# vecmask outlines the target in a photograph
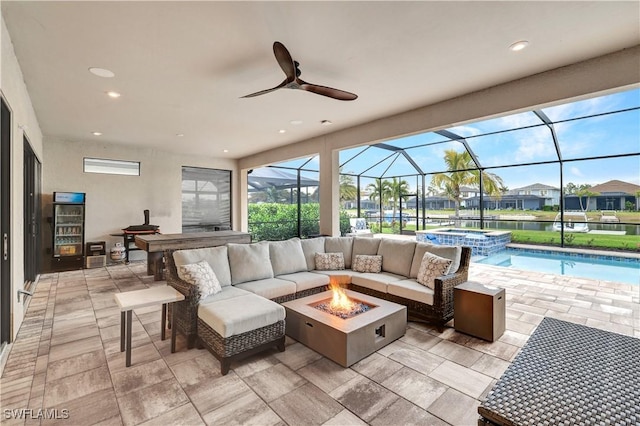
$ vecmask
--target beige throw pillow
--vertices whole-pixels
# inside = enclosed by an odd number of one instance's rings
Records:
[[[382,268],[382,256],[378,255],[356,255],[352,267],[352,269],[357,272],[370,273],[380,273]]]
[[[178,266],[182,275],[183,280],[197,287],[200,293],[200,298],[202,299],[221,291],[221,285],[213,270],[211,268],[207,261],[203,260],[197,263]]]
[[[445,273],[449,267],[452,261],[432,254],[428,252],[426,252],[423,257],[417,277],[417,281],[421,284],[432,289],[436,288],[434,283],[435,279],[436,278],[446,274]]]
[[[315,270],[344,270],[345,268],[344,256],[342,252],[338,252],[336,253],[316,253],[315,258]]]

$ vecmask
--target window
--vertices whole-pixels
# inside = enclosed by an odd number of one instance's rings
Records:
[[[182,229],[184,233],[192,232],[226,230],[231,229],[231,171],[224,170],[190,167],[182,167]]]
[[[84,172],[87,173],[113,174],[118,175],[140,176],[140,162],[91,158],[84,158],[83,161]]]

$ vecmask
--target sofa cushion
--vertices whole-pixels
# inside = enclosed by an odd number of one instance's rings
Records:
[[[269,278],[260,280],[246,282],[234,285],[237,287],[268,299],[272,299],[293,294],[296,292],[296,285],[294,282],[277,278]]]
[[[425,243],[417,243],[416,246],[410,273],[409,278],[417,278],[418,272],[425,252],[429,252],[438,256],[452,260],[453,261],[444,275],[455,273],[459,267],[461,259],[462,247],[460,246],[452,246],[436,245]]]
[[[183,280],[198,287],[201,299],[217,293],[222,290],[220,283],[215,274],[206,260],[201,261],[193,264],[182,265],[178,268],[184,277]]]
[[[342,252],[333,253],[327,252],[329,253],[316,253],[315,258],[315,270],[345,270],[345,262],[344,257]]]
[[[404,279],[405,277],[387,272],[377,273],[363,273],[353,272],[351,279],[351,282],[356,285],[378,291],[383,293],[387,293],[387,284],[393,282]]]
[[[452,262],[450,259],[446,259],[425,251],[417,277],[417,282],[430,288],[433,289],[435,286],[434,282],[437,277],[443,276],[448,269]]]
[[[377,255],[381,239],[379,238],[367,238],[357,237],[353,239],[352,254],[352,262],[355,261],[355,257],[358,255]]]
[[[240,296],[241,296],[253,293],[230,285],[222,288],[221,292],[209,296],[200,300],[199,303],[201,305],[217,301],[226,300]]]
[[[346,268],[351,268],[352,255],[353,237],[325,237],[325,250],[323,250],[327,253],[336,252],[342,252],[344,259]]]
[[[240,244],[228,243],[228,253],[232,284],[236,284],[251,281],[270,278],[274,276],[269,254],[269,246],[268,242],[262,242],[250,244]]]
[[[352,269],[357,272],[364,272],[377,273],[381,272],[382,264],[382,256],[376,255],[354,255],[354,261],[352,265]]]
[[[307,266],[307,270],[311,271],[315,269],[315,253],[325,253],[324,244],[324,237],[319,237],[317,238],[313,238],[301,240],[301,244],[305,258]]]
[[[202,260],[206,260],[209,264],[216,275],[222,287],[231,285],[231,274],[229,265],[228,252],[227,246],[218,246],[196,249],[177,250],[173,252],[173,257],[179,278],[184,279],[180,271],[180,266],[183,265],[196,263]]]
[[[293,273],[303,271],[307,271],[307,265],[304,253],[302,249],[300,238],[293,238],[285,241],[277,241],[269,242],[269,252],[274,276]]]
[[[430,288],[423,286],[413,279],[406,279],[408,280],[403,280],[392,282],[387,285],[387,292],[390,294],[430,305],[433,305],[434,291]]]
[[[311,272],[319,275],[324,275],[329,278],[330,282],[334,282],[340,284],[346,284],[351,283],[351,279],[354,272],[348,268],[343,270],[327,271],[321,271],[315,270]]]
[[[291,274],[279,275],[277,278],[294,282],[296,285],[296,292],[301,292],[313,288],[324,286],[329,284],[329,276],[305,271],[306,272],[299,272]]]
[[[222,337],[228,337],[237,335],[276,323],[285,319],[285,308],[279,304],[264,298],[251,294],[246,294],[229,300],[212,302],[204,305],[200,305],[198,311],[198,317],[205,322]]]
[[[401,275],[406,278],[409,277],[416,244],[414,241],[382,238],[377,254],[382,256],[382,270],[391,273]]]

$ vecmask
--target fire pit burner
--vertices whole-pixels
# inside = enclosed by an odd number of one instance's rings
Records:
[[[318,308],[319,305],[328,304],[334,296],[330,290],[283,303],[286,310],[286,334],[296,340],[344,367],[348,367],[404,335],[406,330],[407,318],[407,307],[398,304],[345,289],[346,295],[351,302],[357,302],[367,306],[367,311],[346,320]]]
[[[367,304],[363,302],[357,300],[351,299],[352,303],[349,309],[334,308],[332,302],[333,299],[329,299],[310,305],[317,309],[335,316],[345,319],[351,318],[359,314],[366,312],[376,306]]]

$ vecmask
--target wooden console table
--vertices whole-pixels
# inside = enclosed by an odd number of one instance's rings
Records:
[[[251,243],[251,234],[237,231],[215,231],[213,232],[200,232],[194,233],[172,234],[138,235],[135,236],[135,245],[140,249],[147,251],[147,273],[154,276],[154,280],[158,281],[162,280],[163,264],[163,251],[170,249],[189,249],[216,246],[228,243]]]

